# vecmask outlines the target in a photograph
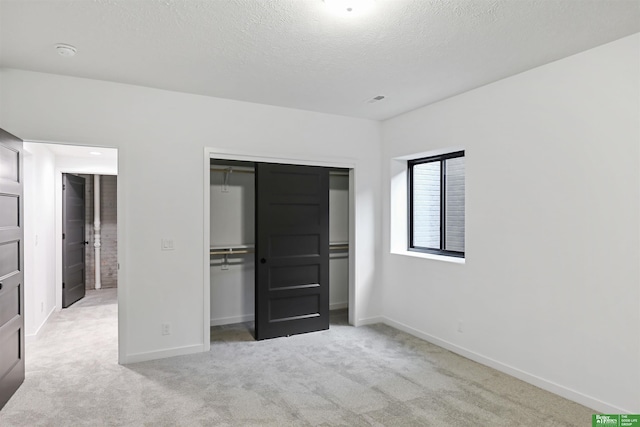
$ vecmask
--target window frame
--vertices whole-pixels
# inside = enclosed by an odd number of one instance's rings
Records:
[[[465,252],[448,250],[444,249],[446,240],[446,221],[445,217],[446,195],[446,170],[445,161],[454,158],[465,157],[465,150],[409,160],[407,162],[408,190],[408,241],[407,250],[417,252],[433,254],[461,258],[465,258]],[[414,220],[413,216],[414,208],[414,188],[413,184],[414,180],[414,166],[434,162],[440,162],[440,241],[439,248],[431,248],[414,245]],[[466,208],[465,210],[465,224],[466,222]],[[465,180],[466,178],[466,168],[465,170]]]

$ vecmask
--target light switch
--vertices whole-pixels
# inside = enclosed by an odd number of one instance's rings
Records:
[[[165,251],[169,251],[174,250],[174,244],[173,239],[167,239],[163,238],[162,240],[161,238],[161,250]]]

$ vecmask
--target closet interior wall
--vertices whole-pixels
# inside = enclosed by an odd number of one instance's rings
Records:
[[[212,161],[210,176],[210,239],[212,252],[220,252],[231,248],[240,252],[249,252],[225,255],[216,254],[210,255],[210,276],[211,288],[210,315],[211,326],[237,323],[254,320],[254,295],[255,265],[254,260],[255,226],[255,168],[252,162]],[[335,246],[348,244],[349,202],[349,180],[348,171],[344,170],[341,174],[331,173],[330,178],[330,192],[329,196],[330,212],[330,242]],[[348,308],[348,285],[349,269],[348,251],[337,249],[330,252],[330,310]]]

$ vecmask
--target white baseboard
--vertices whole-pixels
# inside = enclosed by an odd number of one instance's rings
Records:
[[[25,342],[28,343],[37,341],[40,337],[44,329],[44,328],[55,311],[55,307],[52,307],[49,313],[48,313],[43,321],[37,329],[34,334],[29,334],[25,335]]]
[[[329,310],[336,310],[348,308],[348,302],[341,302],[339,303],[331,303],[329,307]]]
[[[125,362],[121,364],[129,364],[166,358],[203,352],[204,348],[202,344],[194,345],[173,348],[155,351],[132,354],[125,357]]]
[[[254,314],[245,314],[245,315],[220,318],[210,319],[210,326],[217,326],[231,324],[241,323],[255,320]]]
[[[385,323],[387,319],[383,316],[376,316],[374,317],[367,318],[361,319],[357,319],[354,326],[359,327],[357,326],[362,326],[374,324],[379,323]]]
[[[603,413],[615,414],[630,413],[632,412],[600,400],[554,382],[545,379],[477,353],[413,328],[400,322],[382,316],[380,321],[385,324],[444,348],[469,359],[507,374],[545,390]]]

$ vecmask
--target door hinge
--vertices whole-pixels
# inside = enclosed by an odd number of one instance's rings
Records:
[[[65,289],[65,284],[63,281],[62,288]]]
[[[63,184],[63,190],[66,190],[66,184]]]
[[[66,239],[65,233],[63,233],[62,236],[63,239]]]

